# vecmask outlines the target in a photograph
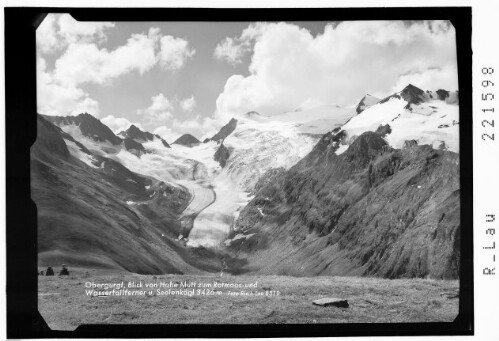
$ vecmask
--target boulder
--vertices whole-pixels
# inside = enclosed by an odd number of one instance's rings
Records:
[[[334,306],[338,307],[347,308],[349,307],[348,301],[346,299],[334,298],[323,298],[313,301],[313,305],[324,306],[322,307]]]

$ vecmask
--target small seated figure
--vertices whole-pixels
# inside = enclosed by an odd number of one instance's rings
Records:
[[[54,272],[52,268],[52,267],[49,266],[46,271],[45,274],[47,276],[54,276]]]
[[[67,269],[65,264],[62,264],[62,268],[59,274],[61,276],[69,276],[69,272],[68,269]]]

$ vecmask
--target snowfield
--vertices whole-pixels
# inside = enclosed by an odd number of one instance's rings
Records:
[[[315,134],[324,134],[342,125],[356,113],[354,107],[343,107],[333,104],[301,109],[269,117],[268,120],[285,123],[288,123],[296,127],[300,133]]]
[[[251,199],[249,193],[261,175],[271,168],[283,167],[288,169],[310,152],[318,138],[304,135],[295,122],[275,121],[257,114],[254,118],[240,119],[234,132],[225,139],[224,145],[232,151],[224,169],[213,157],[220,146],[217,142],[211,141],[192,147],[174,144],[169,149],[157,138],[142,143],[147,152],[138,157],[120,145],[115,146],[106,142],[102,143],[82,135],[78,125],[69,125],[61,127],[95,154],[108,157],[119,162],[132,171],[141,174],[152,177],[169,184],[186,188],[191,193],[191,202],[181,216],[195,217],[192,229],[188,237],[188,246],[218,247],[226,238],[231,226],[241,210]],[[81,152],[77,146],[70,141],[66,141],[73,155],[94,168],[92,156]],[[127,202],[130,206],[136,203]]]
[[[92,156],[81,151],[80,147],[75,143],[72,141],[65,139],[63,140],[66,144],[71,155],[80,160],[89,166],[93,168],[100,168],[92,163],[97,161]]]
[[[392,132],[385,137],[390,146],[400,149],[406,140],[417,140],[419,145],[426,144],[432,145],[436,149],[442,147],[455,152],[459,152],[459,106],[453,103],[451,92],[450,100],[444,101],[431,98],[427,101],[417,105],[411,103],[410,108],[406,109],[407,102],[401,98],[392,97],[386,102],[372,105],[346,123],[342,128],[347,134],[347,144],[351,143],[356,137],[367,131],[375,131],[381,125],[390,125]],[[348,148],[339,148],[336,153],[340,154]]]
[[[97,155],[110,157],[108,156],[118,153],[121,149],[125,148],[121,145],[114,145],[107,141],[105,142],[100,142],[88,137],[83,135],[78,125],[73,124],[69,125],[61,125],[60,128],[65,132],[72,136],[76,140],[84,145],[88,150]]]
[[[186,154],[207,166],[209,175],[208,179],[216,194],[215,202],[200,212],[194,222],[187,246],[204,246],[215,247],[224,241],[233,223],[241,210],[251,199],[249,193],[261,175],[271,168],[283,167],[288,169],[311,151],[316,139],[303,135],[293,124],[260,120],[245,119],[239,120],[235,131],[225,139],[224,145],[232,151],[225,168],[221,169],[218,163],[213,160],[214,150],[206,146],[213,144],[218,147],[214,141],[194,147]]]
[[[318,139],[302,134],[294,123],[281,122],[277,121],[254,121],[250,119],[239,120],[236,130],[224,140],[224,146],[234,149],[224,169],[239,188],[246,190],[251,190],[261,175],[271,168],[276,168],[281,167],[288,169],[309,153],[312,149]]]

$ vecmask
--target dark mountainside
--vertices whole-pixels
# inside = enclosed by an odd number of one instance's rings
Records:
[[[190,134],[184,134],[176,140],[173,144],[178,144],[190,147],[194,146],[201,143],[199,140]]]
[[[178,217],[188,203],[191,196],[187,191],[135,173],[113,160],[93,154],[63,131],[38,115],[37,122],[37,139],[31,149],[31,178],[32,198],[37,206],[38,218],[38,261],[40,266],[54,266],[64,263],[82,267],[119,269],[144,274],[177,273],[199,273],[214,266],[208,257],[202,258],[197,255],[198,251],[188,249],[174,241],[180,230]],[[81,152],[92,158],[93,168],[71,155],[65,143],[64,138],[77,144]]]
[[[442,100],[444,100],[449,97],[449,91],[441,89],[440,89],[436,91],[437,94],[439,99]]]
[[[225,167],[226,164],[228,159],[229,159],[231,153],[230,149],[225,146],[224,146],[223,142],[222,142],[217,150],[214,155],[214,160],[218,162],[222,168]]]
[[[419,104],[425,101],[424,93],[425,92],[417,87],[416,87],[411,84],[410,84],[404,88],[401,92],[401,94],[402,98],[408,102],[408,106],[411,104]]]
[[[381,104],[386,102],[392,98],[402,98],[407,101],[407,105],[403,108],[411,110],[411,103],[416,105],[425,102],[425,92],[419,88],[411,84],[409,84],[399,93],[394,94],[389,96],[385,98],[379,102]]]
[[[53,123],[58,126],[65,125],[75,125],[79,126],[81,131],[84,136],[89,137],[97,141],[102,142],[109,141],[112,145],[117,145],[121,144],[122,140],[112,132],[110,128],[105,125],[99,120],[93,116],[87,113],[84,113],[77,116],[42,116],[47,120]]]
[[[139,157],[144,153],[146,152],[146,151],[142,144],[138,142],[137,142],[133,139],[129,138],[125,138],[124,141],[124,145],[126,149],[134,154]]]
[[[132,139],[138,142],[154,141],[154,137],[155,137],[161,140],[164,146],[168,148],[170,148],[170,147],[166,141],[162,139],[159,135],[155,135],[146,131],[143,131],[139,129],[139,128],[132,124],[129,128],[125,131],[120,132],[118,135],[123,136],[121,137]]]
[[[218,142],[222,141],[226,138],[236,129],[238,121],[236,119],[232,118],[227,124],[220,129],[220,131],[211,138],[212,141],[216,141]]]
[[[403,150],[391,149],[378,133],[367,132],[358,137],[342,155],[334,154],[345,134],[337,130],[325,135],[308,155],[288,171],[282,169],[269,171],[257,184],[254,198],[241,212],[231,237],[243,234],[248,238],[237,238],[231,242],[231,249],[240,257],[248,259],[248,266],[245,270],[260,273],[304,276],[327,275],[356,275],[379,276],[391,278],[410,277],[458,278],[460,241],[459,155],[453,152],[432,150],[431,146],[408,143]],[[379,131],[386,134],[387,126]]]

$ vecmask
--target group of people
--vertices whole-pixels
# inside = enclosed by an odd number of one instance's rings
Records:
[[[52,276],[54,276],[54,270],[50,266],[44,271],[40,271],[39,275]],[[69,276],[69,272],[65,264],[62,264],[62,268],[59,273],[59,276]]]

